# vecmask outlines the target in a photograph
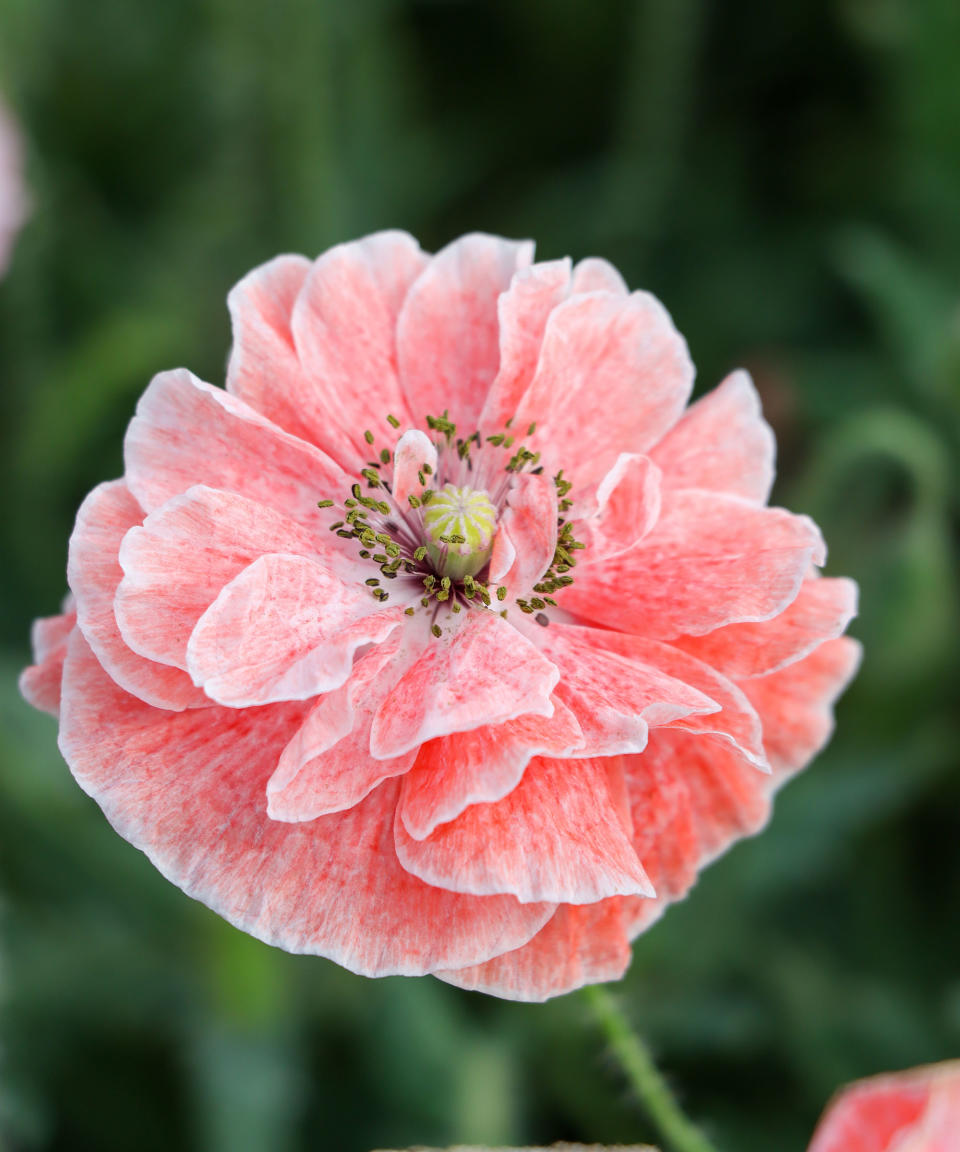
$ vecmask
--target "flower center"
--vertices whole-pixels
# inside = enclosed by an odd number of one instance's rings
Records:
[[[543,610],[558,606],[551,594],[573,583],[574,551],[584,547],[572,536],[572,525],[565,519],[573,504],[569,496],[572,486],[559,471],[553,478],[558,497],[557,547],[548,571],[532,589],[533,595],[507,603],[508,587],[488,585],[484,578],[491,557],[499,512],[504,508],[518,473],[543,474],[540,455],[522,442],[535,434],[535,423],[523,433],[511,432],[509,419],[503,432],[483,437],[476,431],[458,439],[456,426],[445,413],[440,417],[426,417],[427,435],[410,429],[409,435],[420,435],[424,460],[412,474],[408,443],[402,463],[390,446],[379,447],[373,430],[363,432],[372,456],[342,503],[327,498],[318,502],[320,509],[336,508],[338,517],[329,527],[339,538],[353,543],[359,559],[374,567],[364,581],[376,601],[387,602],[395,593],[408,617],[423,611],[429,615],[432,633],[439,638],[446,615],[469,609],[492,609],[505,617],[513,607],[545,626],[550,622]],[[401,421],[387,414],[388,442],[394,442]]]
[[[490,559],[497,516],[495,507],[486,491],[448,483],[439,491],[434,493],[424,513],[424,523],[427,539],[427,553],[440,576],[448,576],[454,581],[461,581],[467,576],[475,576]]]

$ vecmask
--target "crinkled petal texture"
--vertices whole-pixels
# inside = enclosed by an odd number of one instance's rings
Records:
[[[98,486],[81,506],[69,550],[70,602],[34,628],[35,662],[20,679],[27,700],[60,717],[60,746],[74,774],[115,826],[174,882],[246,931],[289,950],[324,955],[364,975],[433,973],[457,986],[532,1001],[623,975],[631,940],[691,888],[702,866],[769,820],[773,791],[822,747],[831,732],[833,703],[856,669],[858,645],[842,635],[857,606],[853,583],[819,575],[825,545],[811,520],[767,505],[775,449],[750,379],[740,371],[688,408],[694,374],[685,343],[656,299],[630,291],[604,260],[533,262],[532,244],[471,234],[430,257],[406,233],[385,232],[334,248],[315,261],[284,255],[247,275],[228,297],[235,337],[224,391],[178,369],[152,380],[126,433],[124,478]],[[432,535],[428,489],[487,519]]]
[[[816,1130],[809,1152],[955,1152],[960,1146],[960,1062],[955,1061],[894,1074],[883,1075],[855,1083],[843,1089],[831,1103]]]

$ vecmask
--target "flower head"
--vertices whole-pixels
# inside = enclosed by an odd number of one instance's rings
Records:
[[[0,275],[6,270],[13,238],[21,226],[26,215],[26,198],[23,185],[21,146],[19,136],[13,121],[4,107],[0,102]]]
[[[685,345],[657,300],[628,290],[605,261],[532,263],[531,245],[467,235],[431,258],[403,233],[383,233],[332,249],[315,261],[283,256],[250,274],[229,295],[235,337],[225,392],[178,370],[154,378],[125,437],[125,477],[95,489],[80,508],[67,571],[77,612],[37,626],[37,665],[24,674],[24,693],[41,707],[56,708],[61,664],[60,745],[74,774],[119,830],[176,883],[248,932],[293,951],[319,953],[365,975],[434,973],[454,983],[518,999],[540,999],[624,972],[632,938],[689,889],[702,865],[766,821],[773,791],[828,739],[832,702],[855,669],[857,645],[840,636],[855,609],[853,584],[816,575],[825,548],[812,521],[765,505],[773,473],[773,442],[748,377],[739,372],[687,409],[694,374]]]
[[[809,1152],[953,1152],[960,1147],[960,1062],[952,1062],[864,1080],[844,1088],[828,1108],[817,1129]]]

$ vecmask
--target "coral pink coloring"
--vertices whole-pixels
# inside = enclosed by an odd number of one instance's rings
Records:
[[[829,1106],[817,1129],[809,1152],[960,1152],[960,1062],[951,1062],[873,1078],[855,1083],[843,1089]]]
[[[364,975],[425,974],[513,999],[539,1000],[624,973],[632,939],[693,885],[700,867],[767,822],[774,791],[828,740],[833,702],[856,669],[858,645],[841,635],[856,609],[852,582],[818,576],[824,544],[811,520],[767,505],[775,448],[749,378],[740,371],[688,408],[694,372],[685,343],[656,299],[628,289],[604,260],[533,262],[532,244],[470,234],[430,257],[405,233],[387,232],[333,248],[315,261],[284,255],[249,274],[229,295],[235,337],[225,392],[179,370],[155,377],[126,433],[124,478],[100,485],[84,501],[70,542],[68,576],[76,611],[36,626],[36,664],[21,681],[27,698],[60,715],[60,747],[76,778],[118,830],[175,883],[244,930],[290,951],[320,954]]]

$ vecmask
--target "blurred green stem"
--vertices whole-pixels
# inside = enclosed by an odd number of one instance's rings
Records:
[[[664,1078],[658,1070],[646,1045],[634,1031],[616,1001],[603,986],[587,986],[583,991],[599,1027],[606,1037],[630,1085],[672,1152],[716,1152],[715,1148],[681,1110]]]

